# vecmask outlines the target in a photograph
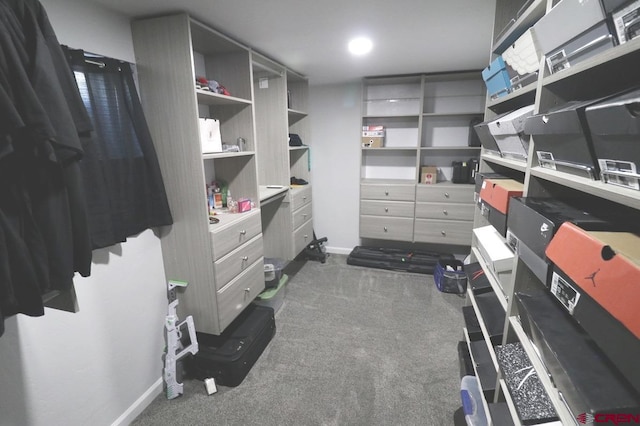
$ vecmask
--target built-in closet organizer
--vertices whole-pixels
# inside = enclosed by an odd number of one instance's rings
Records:
[[[360,238],[464,246],[471,245],[471,232],[473,225],[473,186],[470,178],[460,180],[454,173],[453,162],[462,162],[468,167],[473,167],[469,160],[478,160],[480,147],[472,141],[472,122],[482,117],[485,100],[485,89],[478,72],[454,72],[446,73],[364,78],[363,90],[360,191]]]
[[[184,14],[136,20],[131,24],[142,102],[156,148],[175,224],[161,231],[161,243],[167,280],[188,281],[188,287],[180,297],[179,316],[193,315],[196,331],[219,335],[243,309],[264,289],[263,244],[255,149],[256,145],[252,74],[250,52],[248,48]],[[214,180],[226,184],[234,199],[249,198],[255,205],[248,211],[236,214],[216,208],[218,223],[210,223],[206,186]],[[203,154],[200,141],[199,118],[219,119],[222,143],[229,145],[238,145],[238,150]],[[196,75],[216,81],[227,89],[230,96],[196,87]]]
[[[640,389],[638,370],[618,360],[610,348],[620,348],[622,353],[636,354],[640,349],[637,339],[629,345],[604,347],[602,340],[574,315],[590,298],[583,288],[580,301],[565,287],[555,287],[550,275],[540,274],[540,265],[546,267],[553,262],[545,249],[543,258],[536,254],[540,264],[532,264],[531,250],[517,240],[499,233],[483,215],[479,208],[474,215],[474,237],[470,261],[476,261],[486,277],[489,285],[476,288],[470,284],[467,290],[467,299],[472,315],[465,315],[464,337],[468,344],[476,377],[483,396],[481,402],[486,413],[494,413],[499,406],[507,415],[507,420],[488,417],[488,424],[580,424],[581,419],[603,414],[591,409],[607,408],[612,399],[623,401],[599,386],[585,385],[585,377],[597,370],[597,382],[609,384],[619,381],[615,391]],[[640,39],[635,39],[595,54],[579,62],[573,61],[578,57],[568,50],[566,59],[572,64],[551,70],[544,52],[538,51],[536,74],[523,85],[512,87],[510,92],[487,100],[485,115],[486,122],[528,106],[534,105],[533,114],[542,117],[571,102],[587,102],[616,94],[637,86],[640,82],[637,73],[628,72],[640,63]],[[580,210],[594,211],[605,220],[619,220],[618,224],[637,224],[640,213],[640,190],[604,182],[602,176],[582,176],[563,167],[562,161],[549,167],[549,155],[537,155],[545,140],[533,133],[524,140],[529,141],[527,158],[518,160],[504,156],[487,146],[482,149],[480,173],[498,173],[523,183],[524,197],[568,203],[578,203]],[[584,2],[576,0],[554,0],[514,1],[500,0],[496,3],[495,35],[491,51],[492,62],[515,44],[543,19],[548,25],[551,14],[571,6],[576,10],[597,9],[612,2]],[[507,380],[513,377],[503,356],[504,347],[520,346],[519,359],[527,362],[528,380],[537,383],[538,392],[522,396]],[[531,225],[531,236],[547,235],[554,241],[542,221]],[[540,418],[528,417],[539,413],[522,408],[544,406],[552,409]],[[570,29],[585,25],[581,13],[573,13]],[[615,341],[619,338],[619,329],[607,331],[603,328],[600,332]],[[566,17],[556,21],[557,33],[565,32]],[[576,255],[583,247],[577,241],[573,247],[577,264],[586,264]],[[556,129],[557,141],[570,140],[567,134]],[[592,301],[593,312],[602,312],[597,302]],[[556,32],[545,30],[543,36],[554,37]],[[589,148],[586,142],[578,154],[584,154]],[[615,413],[631,414],[629,409]],[[624,232],[634,232],[632,225]],[[581,397],[586,404],[576,404]],[[576,352],[576,347],[589,349]],[[586,131],[583,123],[578,131]],[[562,253],[572,254],[566,247]],[[521,220],[519,227],[527,229]]]
[[[252,52],[252,64],[255,101],[258,165],[258,180],[260,187],[262,206],[262,219],[265,244],[265,257],[289,260],[294,259],[313,239],[311,180],[309,157],[309,140],[310,136],[307,110],[308,100],[308,82],[306,78],[281,64],[256,52]],[[289,134],[296,134],[304,145],[289,146]],[[308,183],[304,185],[295,185],[303,181]]]

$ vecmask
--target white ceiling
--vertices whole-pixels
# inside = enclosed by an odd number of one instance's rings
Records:
[[[310,84],[323,84],[353,81],[365,76],[476,69],[483,69],[488,62],[495,4],[494,0],[265,0],[90,0],[117,12],[134,17],[184,10],[199,20],[266,55],[309,77]],[[369,36],[375,45],[372,53],[365,57],[352,57],[346,49],[349,38],[361,35]]]

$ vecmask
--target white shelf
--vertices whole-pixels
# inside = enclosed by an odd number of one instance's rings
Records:
[[[305,145],[303,146],[291,146],[289,147],[289,151],[293,151],[308,150],[309,148],[310,147]]]
[[[465,112],[453,112],[431,113],[422,113],[423,117],[455,117],[476,116],[480,116],[484,114],[482,111],[469,111]]]
[[[362,184],[377,184],[400,185],[408,185],[406,184],[413,185],[417,182],[413,179],[390,179],[378,178],[380,179],[372,178],[364,178],[359,182]]]
[[[483,334],[484,340],[487,345],[492,362],[495,370],[497,371],[499,370],[499,366],[493,345],[491,343],[491,339],[485,324],[482,317],[480,310],[474,295],[472,291],[468,288],[467,291],[467,297],[471,302],[475,312],[481,329]]]
[[[219,219],[219,223],[215,224],[209,224],[209,232],[217,232],[224,228],[226,228],[233,225],[233,224],[241,221],[250,215],[259,214],[260,209],[254,208],[249,211],[241,213],[232,213],[225,209],[216,210],[216,214],[215,217]]]
[[[532,364],[536,372],[554,407],[562,425],[577,425],[576,419],[561,399],[558,393],[550,378],[545,366],[533,344],[529,339],[522,327],[519,320],[515,317],[509,317],[510,324],[517,336]]]
[[[514,23],[500,31],[504,31],[493,45],[493,52],[497,54],[503,53],[511,43],[513,43],[522,34],[545,14],[547,0],[534,0],[530,6],[516,19]]]
[[[199,104],[210,105],[224,105],[228,106],[230,105],[247,106],[252,104],[252,101],[245,99],[214,93],[213,92],[199,89],[196,89],[197,99]]]
[[[432,146],[428,147],[422,147],[419,149],[426,151],[477,151],[481,150],[481,147],[463,146]]]
[[[415,147],[385,147],[373,148],[361,147],[362,152],[373,152],[394,151],[417,151],[418,147],[413,146]]]
[[[256,155],[254,151],[243,151],[239,152],[224,152],[214,153],[202,154],[202,158],[206,160],[209,159],[217,159],[226,158],[252,156]]]
[[[525,172],[527,167],[527,162],[496,156],[498,155],[489,154],[485,152],[481,155],[483,160],[515,170]]]
[[[605,183],[601,181],[595,181],[568,173],[561,172],[537,166],[532,168],[530,172],[532,176],[556,183],[579,191],[605,199],[637,209],[640,209],[640,191]]]
[[[528,94],[534,95],[537,87],[537,83],[535,81],[531,83],[506,95],[499,97],[495,99],[492,99],[487,102],[487,108],[491,109],[495,109],[503,104],[513,101]]]
[[[479,251],[476,247],[472,247],[472,252],[476,260],[480,265],[485,273],[485,275],[490,282],[491,286],[504,310],[506,313],[508,303],[506,298],[500,285],[497,279],[493,274],[488,267],[486,262]]]
[[[482,390],[482,385],[480,381],[478,372],[476,367],[476,363],[473,357],[473,353],[470,349],[470,339],[467,328],[463,328],[464,337],[468,348],[474,370],[476,380],[478,381],[478,387]],[[490,410],[489,412],[488,403],[484,396],[484,392],[482,391],[481,396],[483,405],[487,418],[488,424],[492,424],[491,421]]]
[[[628,55],[640,52],[640,39],[637,38],[626,43],[614,47],[600,54],[571,66],[570,68],[557,72],[543,79],[543,85],[545,86],[552,85],[563,80],[579,74],[607,63],[613,61],[623,58]]]
[[[273,201],[281,196],[282,197],[286,196],[286,192],[289,190],[289,186],[275,185],[271,187],[264,185],[259,185],[259,197],[262,205],[268,204],[269,202]]]

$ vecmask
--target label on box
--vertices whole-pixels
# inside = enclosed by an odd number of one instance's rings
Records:
[[[553,271],[550,290],[554,296],[558,299],[572,316],[580,297],[580,293],[564,279],[560,275]]]
[[[598,159],[603,182],[607,183],[630,188],[637,190],[640,190],[640,176],[638,175],[635,163],[627,161],[623,161],[604,159]]]
[[[556,167],[554,158],[553,153],[549,152],[539,151],[537,151],[537,155],[539,164],[542,167],[551,169],[556,171]]]
[[[640,35],[640,27],[639,23],[640,13],[640,1],[636,0],[627,6],[613,13],[612,17],[618,38],[619,43],[622,44],[633,39],[639,35]]]

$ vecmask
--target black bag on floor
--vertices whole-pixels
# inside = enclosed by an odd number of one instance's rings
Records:
[[[432,274],[439,258],[443,256],[441,253],[415,250],[411,251],[410,250],[390,248],[356,246],[349,255],[347,259],[347,264],[357,266],[362,266],[382,269],[403,271],[427,274]],[[443,255],[446,256],[454,257],[452,255]]]
[[[233,387],[238,386],[244,379],[275,334],[276,329],[273,308],[265,306],[250,304],[227,328],[220,336],[201,333],[197,333],[199,349],[196,355],[188,359],[186,370],[188,375],[200,380],[213,377],[218,385]]]

